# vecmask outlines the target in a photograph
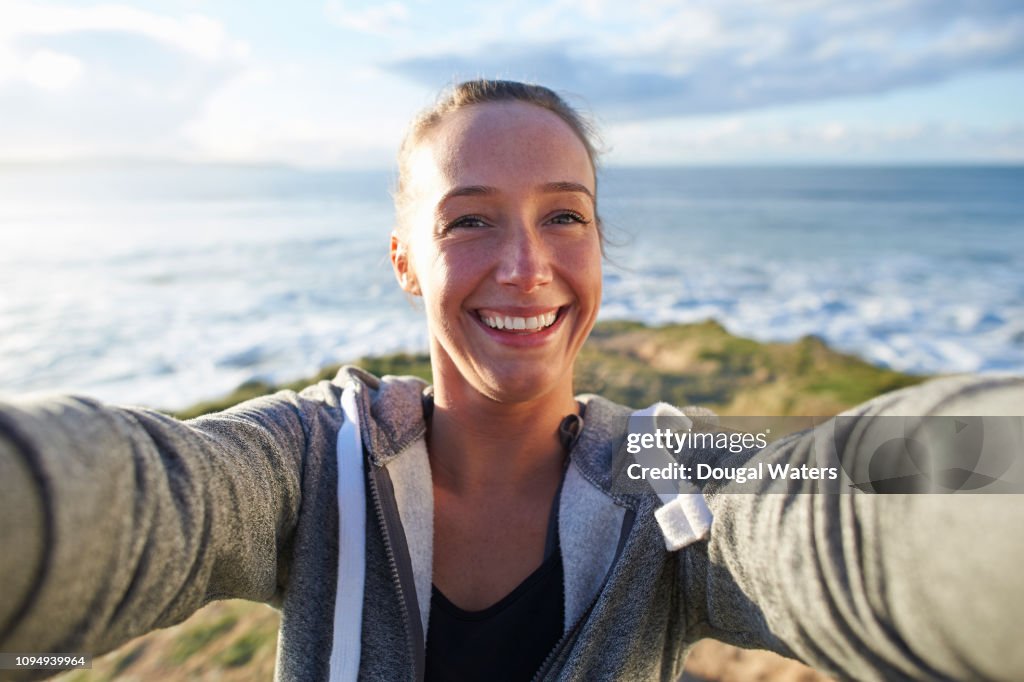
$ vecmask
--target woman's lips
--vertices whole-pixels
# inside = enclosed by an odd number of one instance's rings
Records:
[[[545,309],[506,311],[491,309],[477,309],[478,318],[489,328],[503,331],[522,333],[531,333],[540,331],[552,325],[556,322],[560,308],[555,307]]]
[[[541,342],[547,338],[559,327],[569,306],[565,305],[560,307],[541,307],[525,309],[494,309],[482,308],[475,311],[475,317],[480,325],[492,338],[515,345],[530,345]]]

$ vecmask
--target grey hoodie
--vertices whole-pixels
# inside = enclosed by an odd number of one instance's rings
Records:
[[[346,384],[355,390],[367,459],[366,562],[360,678],[386,680],[421,679],[428,612],[432,523],[429,471],[424,449],[423,382],[410,378],[377,378],[347,367],[331,382],[249,401],[226,411],[183,423],[149,410],[111,407],[71,397],[4,405],[0,414],[0,651],[104,653],[144,632],[178,623],[211,600],[235,597],[267,602],[281,609],[277,679],[326,680],[329,674],[338,555],[337,437],[343,419],[340,398]],[[1024,601],[1023,499],[1014,495],[923,495],[803,494],[798,483],[787,494],[731,495],[722,489],[704,491],[714,517],[710,537],[670,553],[653,514],[661,502],[656,495],[621,495],[612,484],[612,454],[631,410],[594,396],[583,396],[586,423],[572,450],[560,505],[560,538],[565,568],[565,634],[537,675],[544,680],[677,679],[689,647],[703,636],[779,652],[846,679],[1024,679],[1023,629],[1017,610]],[[878,398],[856,409],[853,414],[1019,414],[1024,403],[1024,379],[946,379]],[[815,463],[820,443],[808,432],[732,461]],[[862,435],[850,432],[838,446],[854,452]]]

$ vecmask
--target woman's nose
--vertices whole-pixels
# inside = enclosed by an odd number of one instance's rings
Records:
[[[500,284],[516,287],[522,291],[528,293],[552,280],[551,254],[541,235],[534,229],[527,227],[516,227],[500,246],[498,274],[498,280]]]

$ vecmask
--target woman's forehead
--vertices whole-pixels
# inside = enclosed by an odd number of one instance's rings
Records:
[[[445,191],[450,187],[464,184],[487,185],[513,182],[538,185],[562,182],[575,182],[594,190],[594,172],[586,147],[573,130],[556,114],[537,106],[519,102],[499,102],[467,106],[446,115],[434,130],[420,142],[413,155],[410,178],[414,183],[423,182]]]

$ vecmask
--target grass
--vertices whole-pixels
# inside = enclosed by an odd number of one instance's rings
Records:
[[[729,334],[717,321],[649,327],[637,322],[611,321],[598,323],[578,358],[576,368],[576,390],[580,393],[596,393],[614,401],[633,406],[645,406],[660,400],[680,405],[701,404],[724,414],[823,416],[833,414],[885,392],[912,385],[926,378],[876,367],[856,357],[834,351],[816,336],[807,336],[793,343],[761,343]],[[310,377],[279,385],[256,382],[245,383],[229,395],[173,413],[184,419],[224,409],[245,400],[282,389],[299,390],[315,382],[333,379],[341,365],[333,365]],[[361,358],[352,363],[376,375],[412,375],[431,380],[430,359],[426,354],[396,354],[387,356]]]
[[[661,400],[679,405],[696,404],[708,406],[722,414],[829,416],[880,394],[920,382],[926,378],[876,367],[854,356],[835,352],[818,338],[810,335],[792,343],[762,343],[730,335],[720,324],[710,321],[696,324],[649,327],[633,322],[612,322],[598,325],[579,357],[576,368],[577,388],[582,392],[593,392],[626,405],[643,406]]]
[[[252,680],[270,680],[273,676],[276,653],[276,640],[280,619],[277,611],[264,605],[237,600],[215,602],[200,610],[185,622],[170,628],[155,631],[127,643],[118,650],[94,659],[92,669],[71,671],[55,678],[63,682],[109,682],[113,680],[217,680],[221,682],[248,682]]]
[[[272,645],[276,638],[276,632],[261,629],[248,632],[232,642],[228,647],[214,657],[214,661],[222,666],[235,668],[243,666],[250,662],[261,648]]]
[[[136,646],[129,648],[126,654],[118,659],[115,664],[113,670],[113,674],[115,677],[119,675],[129,668],[144,655],[148,647],[148,643],[144,642]]]
[[[168,657],[168,662],[175,664],[181,664],[212,642],[233,629],[237,623],[237,616],[229,615],[209,624],[201,624],[187,630],[178,638]]]
[[[282,390],[299,390],[317,382],[332,379],[343,365],[335,364],[325,367],[313,376],[282,384],[271,384],[260,381],[252,381],[242,384],[232,392],[220,398],[198,403],[185,409],[170,412],[179,419],[188,419],[226,409],[243,401]],[[429,355],[423,354],[409,354],[402,353],[379,357],[364,357],[352,363],[378,376],[391,375],[415,375],[429,381],[431,375]]]

